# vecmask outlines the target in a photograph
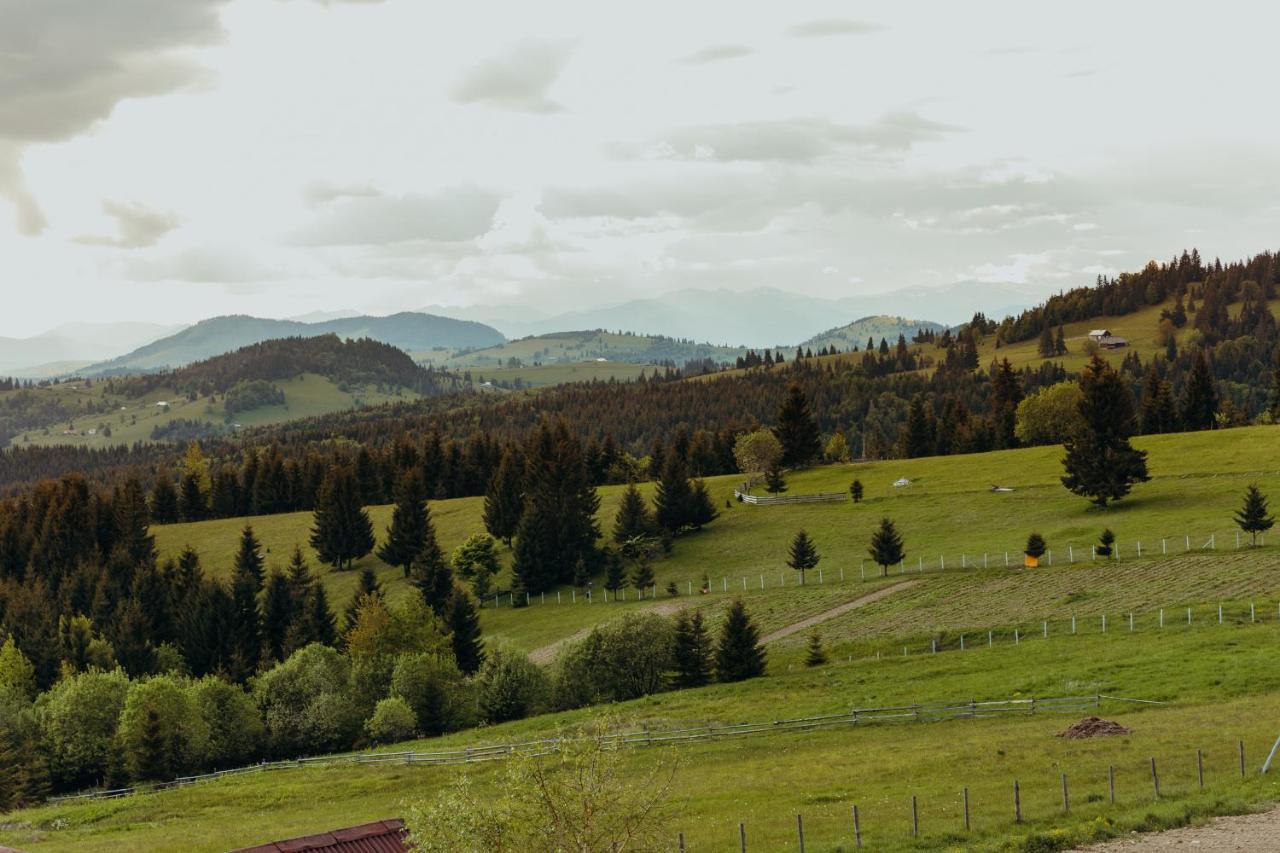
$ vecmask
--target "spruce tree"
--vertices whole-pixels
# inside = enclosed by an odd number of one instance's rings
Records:
[[[1099,544],[1095,547],[1095,553],[1099,556],[1111,557],[1113,549],[1116,538],[1114,532],[1109,528],[1105,528],[1100,536]]]
[[[689,514],[686,520],[688,525],[695,531],[710,523],[720,516],[715,506],[705,482],[701,479],[695,479],[693,483],[690,498]]]
[[[935,445],[934,425],[921,395],[915,395],[909,404],[906,423],[903,429],[902,440],[904,455],[910,459],[929,455],[933,452]]]
[[[820,561],[820,557],[813,542],[809,537],[806,531],[802,529],[796,533],[789,550],[787,565],[800,573],[800,582],[802,586],[805,581],[805,572],[816,567]]]
[[[864,494],[864,489],[863,485],[859,479],[855,479],[850,486],[850,493],[853,503],[859,503],[862,501]]]
[[[711,645],[702,614],[700,610],[682,610],[676,615],[673,654],[674,668],[673,685],[678,688],[692,688],[707,685],[711,680]]]
[[[1053,334],[1049,326],[1045,325],[1041,330],[1038,341],[1038,352],[1041,357],[1047,359],[1055,356],[1055,347]]]
[[[310,542],[322,561],[342,570],[351,568],[354,561],[370,553],[375,545],[372,525],[368,515],[361,504],[355,475],[349,467],[340,466],[329,472],[321,488],[315,513]]]
[[[599,531],[595,518],[599,505],[599,498],[587,472],[580,443],[570,432],[566,424],[560,420],[554,427],[544,422],[533,435],[527,455],[527,492],[513,554],[513,585],[519,593],[538,594],[559,584],[572,581],[574,568],[580,558],[589,567],[596,566]]]
[[[1134,449],[1128,440],[1136,425],[1132,397],[1125,382],[1106,361],[1095,355],[1080,378],[1082,396],[1079,406],[1082,426],[1064,442],[1065,448],[1063,485],[1074,493],[1088,498],[1099,507],[1128,494],[1133,484],[1150,480],[1146,466],[1146,452]]]
[[[655,577],[651,564],[646,557],[641,557],[635,561],[632,567],[630,578],[632,586],[639,592],[641,598],[645,592],[654,585]]]
[[[329,605],[327,593],[323,585],[317,583],[309,597],[307,627],[307,640],[329,646],[336,646],[338,634],[335,616]]]
[[[1272,423],[1280,424],[1280,362],[1274,369],[1272,375],[1272,385],[1268,410],[1271,418]]]
[[[759,644],[759,633],[741,599],[735,599],[729,609],[715,652],[715,668],[717,680],[724,683],[740,681],[763,675],[765,670],[766,656],[764,648]]]
[[[654,517],[657,524],[671,534],[677,533],[689,523],[693,492],[686,461],[677,448],[673,447],[668,452],[660,478],[655,488],[654,501],[655,508]]]
[[[889,566],[903,561],[905,557],[904,542],[893,521],[886,517],[881,520],[879,527],[873,534],[869,549],[869,553],[875,563],[881,566],[881,576],[887,576]]]
[[[1064,327],[1060,325],[1057,330],[1054,345],[1054,356],[1062,356],[1068,354],[1068,349],[1065,340]]]
[[[764,476],[766,491],[772,494],[779,494],[787,491],[786,482],[779,464],[775,462],[771,464],[764,472]]]
[[[828,657],[826,652],[822,645],[820,634],[816,630],[809,635],[807,645],[807,650],[805,662],[806,666],[810,668],[823,665],[828,662]]]
[[[151,518],[157,524],[167,524],[177,522],[180,518],[178,494],[175,488],[172,478],[167,469],[162,469],[158,472],[151,498]]]
[[[286,658],[286,639],[295,617],[295,602],[289,579],[277,569],[273,569],[267,579],[262,610],[263,633],[266,653],[270,660],[281,661]]]
[[[615,594],[615,598],[618,591],[627,585],[626,567],[620,555],[610,548],[604,555],[606,574],[604,585],[606,590]]]
[[[1206,430],[1214,427],[1218,410],[1218,399],[1215,382],[1210,372],[1204,351],[1200,350],[1196,355],[1184,388],[1181,409],[1181,417],[1184,428],[1191,431]]]
[[[401,479],[397,491],[397,498],[386,539],[377,552],[378,558],[389,565],[401,567],[405,578],[409,576],[410,569],[425,539],[428,524],[427,517],[425,482],[421,470],[414,468],[406,472]]]
[[[263,584],[263,561],[256,538],[247,524],[241,536],[241,546],[236,558],[232,576],[231,593],[233,608],[230,638],[232,646],[231,677],[236,681],[242,683],[248,680],[257,670],[261,657],[263,635],[262,628],[262,616],[259,606],[259,597]]]
[[[149,531],[149,513],[142,485],[136,478],[128,478],[115,501],[114,509],[115,537],[117,545],[127,554],[131,564],[135,567],[154,564],[156,553],[154,536]]]
[[[460,671],[468,675],[476,673],[483,663],[485,658],[478,610],[468,594],[460,587],[455,585],[445,613],[445,622],[451,633],[451,640],[455,658]]]
[[[773,431],[783,447],[782,465],[791,468],[801,467],[821,455],[820,431],[809,410],[807,398],[798,384],[792,383],[777,414],[777,424]]]
[[[246,524],[242,530],[236,555],[233,562],[235,575],[246,573],[252,577],[255,585],[254,594],[261,590],[264,577],[265,560],[261,551],[261,545],[255,534],[251,525]]]
[[[170,767],[169,744],[164,734],[158,712],[153,708],[147,710],[139,746],[140,751],[137,760],[137,776],[139,780],[160,781],[167,779]]]
[[[428,509],[425,516],[425,531],[416,557],[410,571],[410,581],[419,592],[426,604],[439,616],[443,616],[454,587],[454,577],[446,557],[438,541],[433,523]]]
[[[1047,550],[1047,544],[1042,536],[1038,532],[1034,532],[1029,535],[1024,551],[1027,556],[1037,559],[1045,554]]]
[[[178,498],[180,515],[183,521],[188,522],[200,521],[207,516],[208,498],[203,488],[202,482],[198,473],[192,471],[184,474],[180,481]]]
[[[635,483],[630,483],[624,493],[616,515],[612,535],[615,542],[619,544],[637,536],[649,536],[655,532],[655,524],[646,502]]]
[[[1275,522],[1275,517],[1268,514],[1268,500],[1255,485],[1251,484],[1247,489],[1242,507],[1235,515],[1235,520],[1240,529],[1251,536],[1251,547],[1257,547],[1258,535],[1267,531],[1272,528]]]
[[[360,574],[357,588],[344,613],[344,630],[348,630],[354,625],[361,603],[365,597],[370,596],[385,600],[385,593],[373,570],[365,567]]]
[[[1141,433],[1146,434],[1158,434],[1172,432],[1177,429],[1177,412],[1169,382],[1160,379],[1153,365],[1148,371],[1143,386],[1141,410]]]
[[[996,367],[992,379],[992,416],[996,445],[996,449],[1012,448],[1018,445],[1015,432],[1017,407],[1023,397],[1022,383],[1008,359],[1004,357]]]
[[[513,445],[505,451],[486,491],[484,503],[484,521],[487,532],[510,547],[520,521],[523,509],[524,473],[524,459],[518,448]]]

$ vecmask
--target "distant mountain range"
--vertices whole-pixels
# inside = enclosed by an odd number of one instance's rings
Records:
[[[758,347],[789,346],[811,339],[817,330],[830,328],[836,323],[861,317],[910,315],[950,326],[968,321],[977,310],[997,319],[1039,303],[1044,297],[1043,289],[1013,284],[966,281],[938,288],[914,287],[891,292],[835,298],[814,297],[773,288],[761,288],[745,291],[687,289],[608,306],[550,315],[503,306],[433,307],[426,309],[440,314],[488,323],[512,339],[574,329],[609,329],[668,336],[725,345]]]
[[[310,337],[333,334],[345,339],[370,338],[410,352],[428,350],[436,347],[459,348],[479,348],[502,344],[506,340],[500,332],[484,324],[421,313],[406,312],[385,317],[355,316],[310,323],[293,320],[279,320],[240,316],[222,316],[202,321],[177,333],[142,346],[122,356],[94,364],[79,372],[83,375],[115,374],[175,368],[268,340],[292,337]]]
[[[41,376],[60,372],[55,364],[78,365],[110,358],[176,332],[185,327],[181,325],[166,325],[138,322],[120,322],[116,323],[69,323],[35,336],[24,338],[0,337],[0,375]]]
[[[824,347],[834,347],[838,350],[848,350],[855,346],[864,349],[870,340],[879,341],[885,338],[892,346],[901,334],[909,341],[921,330],[940,332],[947,328],[940,324],[929,321],[913,320],[897,316],[878,315],[860,319],[848,324],[828,330],[800,344],[808,349],[817,350]]]

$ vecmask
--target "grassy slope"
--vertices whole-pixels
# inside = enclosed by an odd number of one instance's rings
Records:
[[[873,849],[939,849],[960,826],[959,790],[969,786],[974,819],[973,848],[986,849],[1009,837],[1056,826],[1091,834],[1100,819],[1119,830],[1177,817],[1190,808],[1232,808],[1280,795],[1275,782],[1237,780],[1235,743],[1244,738],[1253,770],[1274,734],[1271,721],[1280,710],[1280,675],[1271,662],[1280,627],[1270,624],[1069,637],[948,654],[854,662],[747,682],[651,697],[613,709],[628,724],[660,727],[751,720],[899,703],[977,698],[1105,693],[1171,700],[1168,706],[1104,705],[1104,713],[1134,728],[1130,737],[1068,742],[1052,736],[1081,712],[997,719],[895,724],[689,745],[680,749],[670,830],[685,832],[691,850],[731,849],[738,821],[746,821],[753,849],[794,849],[793,814],[804,813],[809,849],[832,850],[851,843],[847,806],[860,804],[866,842]],[[292,771],[213,783],[189,789],[110,802],[50,806],[0,820],[0,841],[35,850],[217,850],[400,814],[408,801],[423,798],[462,770],[389,766]],[[589,715],[575,711],[398,747],[433,749],[546,735]],[[1147,761],[1153,755],[1160,761],[1164,802],[1152,803]],[[1010,791],[1013,778],[1020,779],[1026,826],[1012,825]],[[1209,794],[1195,792],[1194,749],[1204,748]],[[909,801],[920,797],[923,838],[910,844]],[[1059,774],[1071,777],[1073,812],[1060,816]],[[1103,804],[1107,765],[1116,767],[1118,805]],[[481,792],[496,782],[499,767],[470,768]],[[657,748],[627,753],[636,768],[672,752]]]
[[[225,425],[225,413],[220,402],[214,406],[205,398],[192,401],[177,397],[171,389],[159,389],[139,398],[107,394],[104,383],[96,382],[88,388],[81,382],[59,384],[39,393],[61,395],[71,400],[108,401],[112,410],[104,414],[86,415],[73,420],[74,427],[82,432],[105,424],[111,426],[112,436],[102,434],[66,436],[59,434],[68,425],[64,422],[48,425],[49,435],[33,428],[25,434],[30,444],[57,445],[69,444],[99,447],[150,441],[153,428],[177,419],[204,421],[219,426]],[[380,392],[372,388],[344,392],[332,380],[313,374],[306,374],[297,378],[272,382],[285,393],[286,405],[266,407],[238,414],[234,420],[246,427],[272,424],[344,410],[360,406],[416,398],[414,391]],[[12,444],[24,445],[23,436],[19,436]],[[160,401],[171,403],[167,409],[156,405]]]
[[[620,382],[634,380],[643,375],[649,376],[662,369],[650,364],[635,364],[622,361],[596,362],[592,360],[563,364],[558,363],[521,367],[483,367],[469,368],[474,380],[478,382],[482,379],[486,381],[513,383],[518,380],[527,387],[536,388],[579,382],[616,380]]]
[[[561,361],[578,362],[597,357],[605,357],[612,360],[627,361],[628,357],[650,348],[656,339],[642,335],[621,335],[611,332],[583,331],[561,333],[524,338],[486,349],[455,355],[446,362],[450,367],[461,368],[493,367],[504,363],[510,358],[517,358],[528,365],[535,361],[546,363]],[[734,347],[716,347],[718,360],[731,360],[746,350]]]
[[[1280,429],[1255,427],[1226,432],[1144,437],[1135,442],[1147,450],[1154,479],[1112,508],[1097,510],[1059,485],[1061,448],[1044,447],[978,455],[891,461],[817,468],[790,476],[791,493],[843,490],[855,476],[866,485],[866,501],[770,507],[726,504],[739,477],[717,477],[708,482],[722,514],[707,530],[678,541],[673,555],[655,565],[660,591],[669,580],[699,586],[704,571],[712,578],[712,603],[724,600],[720,578],[729,576],[731,593],[748,577],[748,599],[768,630],[821,611],[869,590],[859,582],[869,533],[883,515],[894,517],[907,542],[908,568],[921,559],[933,567],[942,555],[953,568],[965,553],[971,565],[986,553],[990,564],[1002,564],[1005,549],[1016,556],[1031,529],[1043,533],[1055,555],[1055,567],[1031,574],[990,571],[973,584],[955,575],[926,576],[910,599],[946,600],[962,588],[1001,594],[1004,584],[1027,587],[1037,610],[1049,607],[1084,582],[1083,569],[1062,566],[1069,543],[1082,560],[1104,525],[1116,531],[1126,566],[1138,540],[1158,549],[1160,537],[1171,537],[1170,550],[1180,550],[1188,533],[1196,548],[1215,532],[1222,547],[1234,547],[1231,516],[1247,483],[1255,482],[1271,494],[1280,489]],[[1227,571],[1168,561],[1156,580],[1163,603],[1280,590],[1268,560],[1243,560]],[[544,645],[634,604],[596,604],[484,612],[487,631],[527,649]],[[188,543],[200,551],[210,572],[229,573],[242,518],[156,528],[160,553],[170,557]],[[269,552],[268,564],[283,565],[294,542],[306,543],[311,520],[309,512],[249,519]],[[451,549],[481,527],[482,498],[433,502],[432,512],[443,547]],[[789,539],[802,526],[814,537],[823,556],[824,585],[795,590],[795,577],[784,566]],[[325,575],[335,604],[345,604],[356,584],[356,571]],[[395,595],[409,590],[397,571],[370,556],[357,565],[373,567]],[[601,525],[607,532],[621,494],[620,487],[601,488]],[[382,536],[390,517],[390,506],[370,508],[377,533]],[[885,602],[846,619],[862,620],[897,604]],[[1113,578],[1109,570],[1101,574],[1119,592],[1125,591],[1123,570]],[[954,608],[935,623],[954,627],[963,624]],[[989,493],[992,482],[1017,488],[1012,494]],[[905,475],[913,484],[897,490],[890,484]],[[1115,607],[1137,606],[1121,595]],[[846,583],[834,583],[843,567]],[[761,573],[769,589],[758,590]]]

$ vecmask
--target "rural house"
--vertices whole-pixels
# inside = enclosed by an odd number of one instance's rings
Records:
[[[1128,346],[1128,342],[1125,338],[1113,335],[1111,331],[1107,329],[1097,329],[1089,332],[1088,337],[1097,343],[1104,349],[1118,349]]]

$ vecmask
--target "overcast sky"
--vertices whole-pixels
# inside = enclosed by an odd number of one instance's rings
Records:
[[[1007,3],[423,2],[419,0],[0,0],[0,335],[28,335],[65,321],[125,319],[183,322],[232,311],[277,317],[348,308],[379,314],[431,305],[512,304],[545,314],[686,287],[776,287],[832,297],[968,281],[1023,283],[1048,292],[1198,245],[1207,256],[1235,257],[1280,244],[1280,140],[1278,14],[1265,4]],[[902,305],[902,314],[927,317],[927,305]]]

